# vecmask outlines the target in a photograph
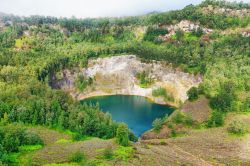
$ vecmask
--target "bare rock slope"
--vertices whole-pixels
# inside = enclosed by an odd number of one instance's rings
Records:
[[[134,55],[121,55],[123,56],[118,56],[94,59],[89,61],[87,68],[84,68],[79,71],[74,71],[64,70],[62,74],[62,78],[59,82],[60,87],[71,94],[75,98],[78,100],[81,100],[89,97],[101,95],[112,95],[116,94],[133,95],[137,95],[146,97],[158,103],[163,104],[167,103],[176,106],[180,101],[183,102],[187,99],[186,93],[188,89],[199,84],[202,80],[201,76],[196,76],[174,69],[169,65],[162,62],[157,61],[153,61],[149,63],[144,63],[138,58]],[[82,74],[86,77],[90,77],[94,78],[94,83],[90,86],[86,88],[83,92],[80,92],[74,85],[75,80],[79,74]],[[161,87],[166,89],[168,93],[173,95],[175,99],[175,102],[166,102],[163,98],[159,97],[152,97],[152,90]],[[153,80],[153,84],[146,88],[140,87],[138,79],[136,78],[136,74],[145,71],[146,71],[154,81]]]

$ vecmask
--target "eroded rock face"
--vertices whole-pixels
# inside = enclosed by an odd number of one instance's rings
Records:
[[[152,90],[161,87],[165,88],[167,92],[173,94],[175,101],[171,103],[167,102],[169,104],[173,105],[177,105],[180,101],[183,102],[187,99],[186,93],[188,89],[199,84],[202,80],[201,76],[196,76],[174,69],[170,66],[162,62],[152,61],[154,62],[146,63],[142,62],[141,60],[134,55],[125,55],[121,56],[117,56],[104,58],[99,58],[95,60],[90,60],[87,68],[84,68],[77,72],[66,70],[62,72],[62,78],[59,82],[60,87],[71,94],[75,99],[80,100],[89,97],[99,95],[124,94],[129,95],[135,95],[144,96],[149,98],[158,103],[165,104],[166,102],[162,98],[158,97],[156,98],[152,96]],[[94,78],[94,83],[89,87],[84,90],[84,92],[80,92],[74,87],[74,82],[78,74],[82,74],[86,77],[90,77]],[[142,88],[138,85],[139,83],[136,77],[136,74],[143,71],[147,71],[152,79],[153,77],[154,83],[150,87],[146,88]]]

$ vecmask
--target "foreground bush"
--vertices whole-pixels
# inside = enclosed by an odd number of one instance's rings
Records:
[[[69,157],[69,161],[72,162],[78,162],[76,163],[82,162],[85,158],[84,154],[81,152],[78,151],[74,153]]]
[[[160,118],[158,118],[154,120],[152,124],[154,130],[158,132],[159,132],[162,127],[164,123],[164,120]]]
[[[214,111],[211,116],[209,120],[208,121],[207,126],[210,127],[218,127],[223,125],[224,123],[224,114],[222,112],[218,111]]]
[[[107,146],[109,147],[105,148],[103,154],[104,158],[109,160],[113,158],[114,154],[111,146]]]
[[[175,115],[173,116],[172,121],[176,124],[181,124],[189,126],[192,126],[194,124],[194,120],[193,120],[191,115],[190,114],[186,114],[180,111],[177,111]]]
[[[125,123],[121,123],[121,125],[120,123],[117,129],[116,136],[116,138],[118,143],[123,146],[128,146],[129,144],[129,131],[128,127]]]
[[[227,127],[228,132],[233,134],[244,135],[247,131],[246,125],[244,124],[245,123],[239,120],[234,120],[234,121],[230,123],[228,129]]]
[[[198,94],[199,96],[198,92],[198,88],[194,87],[190,88],[187,92],[188,98],[190,101],[194,101],[194,100],[198,99]]]
[[[35,133],[29,131],[25,131],[24,133],[24,137],[22,142],[24,143],[22,144],[29,145],[37,145],[35,144],[43,145],[44,143],[42,139]]]

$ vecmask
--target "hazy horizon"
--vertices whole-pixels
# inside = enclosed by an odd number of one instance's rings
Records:
[[[22,16],[39,15],[61,17],[68,17],[68,18],[73,16],[78,18],[97,17],[110,17],[131,16],[140,15],[156,11],[161,12],[172,10],[180,9],[190,4],[198,4],[202,2],[202,0],[191,0],[187,1],[179,0],[175,0],[175,2],[171,2],[170,0],[90,0],[92,1],[86,0],[27,0],[1,0],[0,5],[0,12]],[[249,4],[250,0],[244,0],[243,2],[248,2]]]

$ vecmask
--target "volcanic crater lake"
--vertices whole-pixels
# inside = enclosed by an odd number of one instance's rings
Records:
[[[101,96],[88,98],[86,99],[81,101],[81,103],[94,104],[95,104],[99,103],[100,109],[104,112],[108,112],[112,115],[112,119],[118,122],[122,122],[126,123],[136,136],[141,136],[141,134],[152,128],[152,122],[157,118],[161,118],[165,116],[167,114],[171,114],[174,110],[174,108],[164,105],[162,105],[151,102],[144,97],[138,96],[115,95],[111,95],[113,96]]]

